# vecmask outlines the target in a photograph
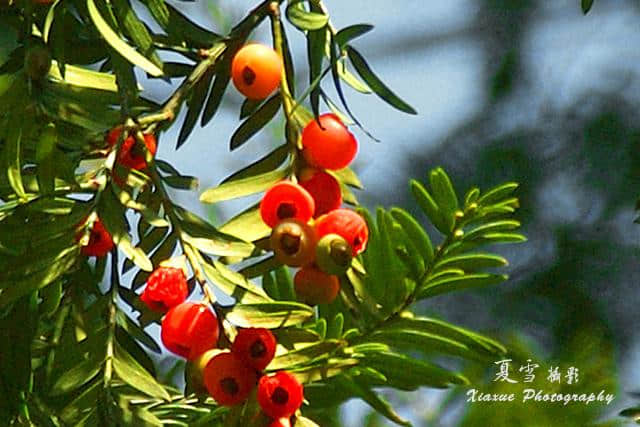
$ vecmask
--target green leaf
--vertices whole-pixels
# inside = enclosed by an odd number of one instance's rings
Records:
[[[121,208],[113,192],[104,192],[100,202],[101,207],[100,212],[100,216],[107,230],[111,235],[114,242],[123,253],[137,265],[141,270],[149,271],[153,271],[153,265],[145,253],[139,248],[133,246],[129,235],[125,227],[125,223]]]
[[[75,390],[88,382],[96,376],[101,369],[104,361],[104,355],[100,356],[93,354],[90,358],[76,365],[72,368],[64,373],[55,383],[52,388],[50,394],[54,396],[64,394]]]
[[[220,228],[220,231],[236,237],[246,241],[255,241],[265,237],[269,236],[271,232],[271,228],[266,225],[262,219],[259,210],[258,205],[253,205],[248,208],[231,219]]]
[[[508,261],[504,258],[498,255],[483,253],[469,253],[469,254],[447,257],[436,264],[433,269],[435,271],[442,269],[454,268],[455,269],[461,269],[467,273],[490,268],[502,267],[508,265]]]
[[[79,248],[74,245],[59,253],[56,253],[53,261],[48,260],[43,268],[39,269],[28,275],[16,279],[12,279],[11,286],[3,290],[0,294],[0,310],[19,298],[45,286],[49,285],[72,268],[76,262],[79,252]],[[6,283],[4,278],[0,280],[0,288],[5,287]]]
[[[290,369],[304,365],[312,361],[317,358],[327,357],[345,343],[338,340],[325,340],[276,356],[266,368],[269,371],[276,371],[284,369]]]
[[[5,151],[5,158],[7,162],[6,168],[8,180],[11,187],[17,196],[22,199],[27,198],[22,179],[22,152],[21,145],[23,128],[22,127],[22,115],[18,113],[11,114],[11,124],[7,126],[7,131]]]
[[[419,253],[424,258],[425,265],[430,263],[434,255],[434,250],[430,238],[426,232],[413,216],[401,208],[395,207],[389,211],[394,218],[402,227],[407,235],[411,238]]]
[[[263,259],[258,262],[242,268],[239,272],[240,273],[249,279],[261,276],[265,274],[274,270],[283,264],[272,255]]]
[[[94,24],[107,43],[121,55],[133,64],[138,66],[154,77],[159,77],[163,75],[162,70],[122,40],[118,35],[107,23],[101,15],[96,6],[93,0],[87,0],[87,6],[89,14]]]
[[[362,189],[364,188],[360,180],[357,175],[352,169],[347,167],[339,170],[331,171],[327,170],[327,174],[328,172],[341,182],[347,185],[358,189]]]
[[[462,276],[440,278],[433,281],[429,280],[421,290],[419,291],[417,296],[421,299],[435,296],[441,294],[469,288],[483,287],[497,284],[507,280],[507,275],[487,274],[470,274]]]
[[[480,197],[476,202],[480,205],[489,205],[501,201],[505,198],[509,196],[518,188],[519,184],[514,182],[508,182],[492,189]]]
[[[224,94],[231,78],[230,74],[231,62],[233,55],[233,51],[227,51],[222,58],[221,61],[216,69],[216,76],[210,91],[201,119],[201,125],[203,127],[211,121],[215,115],[224,97]]]
[[[201,256],[197,255],[201,262],[204,272],[208,279],[225,293],[233,297],[237,302],[256,303],[263,303],[271,300],[262,289],[247,279],[242,275],[231,270],[220,262],[216,262],[212,265],[204,261]]]
[[[181,176],[171,175],[163,178],[163,179],[167,185],[173,188],[183,190],[197,190],[199,185],[199,181],[197,177],[187,176]]]
[[[276,93],[257,110],[246,120],[241,124],[231,137],[230,146],[230,150],[234,150],[242,145],[246,142],[254,135],[263,128],[266,124],[270,122],[280,109],[281,105],[281,97],[280,93]]]
[[[449,226],[449,229],[452,230],[455,223],[455,214],[458,209],[458,201],[456,193],[448,176],[442,168],[436,168],[430,172],[429,178],[434,200],[445,218]]]
[[[286,177],[288,173],[288,168],[281,170],[276,170],[258,175],[226,182],[218,187],[211,188],[203,192],[200,197],[200,201],[204,203],[215,203],[226,200],[237,198],[264,191],[279,181]]]
[[[468,380],[461,375],[450,372],[434,364],[419,360],[403,355],[391,352],[379,352],[377,353],[368,353],[366,358],[362,360],[363,364],[374,369],[384,375],[388,380],[388,385],[405,390],[412,390],[422,386],[429,386],[437,388],[443,388],[453,385],[463,385],[468,384]]]
[[[338,45],[340,50],[344,49],[345,45],[351,41],[363,35],[372,30],[373,30],[374,26],[369,24],[356,24],[344,28],[337,32],[334,39]]]
[[[223,180],[221,184],[231,181],[233,181],[254,176],[272,171],[282,165],[283,162],[289,157],[291,150],[290,144],[283,144],[262,158],[234,173]]]
[[[343,388],[354,395],[361,398],[379,413],[395,423],[404,426],[411,426],[412,424],[407,420],[399,416],[388,402],[368,387],[360,382],[359,378],[346,375],[336,376],[334,380],[339,387]]]
[[[113,359],[113,368],[117,375],[128,384],[138,390],[150,396],[169,401],[170,397],[166,390],[128,353],[116,341],[115,346],[115,356]]]
[[[392,91],[375,75],[363,56],[352,47],[348,45],[346,48],[348,57],[359,75],[378,96],[395,108],[409,114],[417,114],[417,111],[412,107],[401,99]]]
[[[319,13],[306,11],[302,6],[303,0],[291,2],[286,9],[286,16],[289,21],[301,31],[316,30],[323,28],[327,25],[329,18],[327,15]]]
[[[152,38],[143,22],[139,19],[128,0],[113,0],[113,8],[125,32],[131,40],[137,46],[141,53],[160,69],[163,69],[163,64],[155,50]]]
[[[520,227],[520,222],[516,220],[503,220],[499,221],[496,221],[481,225],[465,233],[463,239],[468,241],[479,238],[484,238],[488,234],[496,233],[515,229]]]
[[[447,222],[447,221],[434,200],[430,193],[426,190],[422,184],[415,180],[410,180],[410,188],[414,198],[422,210],[437,229],[444,234],[448,235],[451,231]]]
[[[289,302],[268,302],[270,303],[238,304],[231,309],[227,314],[227,320],[240,327],[262,327],[271,329],[285,327],[301,323],[313,316],[314,312],[312,308],[301,303]]]
[[[406,330],[410,330],[431,335],[438,335],[461,343],[477,352],[485,353],[488,355],[504,355],[508,351],[505,347],[496,341],[486,337],[468,329],[457,326],[438,319],[423,317],[398,317],[386,325],[385,328]]]
[[[45,194],[52,193],[55,188],[55,183],[56,169],[54,152],[57,142],[57,133],[53,124],[49,124],[43,129],[39,142],[36,147],[36,161],[38,164],[37,175],[38,173],[38,184],[40,192]]]
[[[180,131],[177,142],[176,149],[183,145],[193,130],[201,113],[216,70],[214,66],[210,66],[201,78],[194,86],[187,102],[188,111]]]
[[[593,6],[594,0],[581,0],[581,7],[583,14],[587,14]]]

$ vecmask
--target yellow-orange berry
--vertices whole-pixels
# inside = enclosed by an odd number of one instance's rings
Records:
[[[280,84],[283,65],[280,56],[271,48],[265,45],[259,44],[248,44],[239,50],[233,58],[231,70],[232,79],[235,86],[242,94],[251,99],[263,99],[270,95]]]

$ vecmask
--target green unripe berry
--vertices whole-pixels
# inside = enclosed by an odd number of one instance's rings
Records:
[[[30,48],[27,52],[25,56],[24,68],[27,75],[31,80],[38,81],[42,80],[48,74],[52,61],[52,57],[47,47],[43,45],[37,45]]]
[[[341,236],[333,233],[324,236],[319,240],[316,249],[316,263],[319,268],[326,273],[334,275],[340,275],[346,272],[351,265],[352,259],[352,249],[348,242]]]

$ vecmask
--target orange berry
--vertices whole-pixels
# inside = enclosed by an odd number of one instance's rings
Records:
[[[333,170],[341,169],[349,165],[355,157],[358,147],[356,139],[335,114],[328,113],[319,116],[317,120],[313,120],[308,123],[303,130],[301,135],[303,148],[303,155],[310,164],[321,168]]]
[[[231,69],[232,80],[237,90],[250,99],[263,99],[270,95],[280,84],[282,69],[283,67],[281,58],[273,49],[265,45],[259,44],[248,44],[239,50],[233,58]]]
[[[304,188],[299,185],[289,181],[281,181],[270,188],[264,195],[260,204],[260,213],[265,224],[272,228],[276,226],[282,220],[291,218],[296,219],[304,223],[308,222],[312,217],[315,210],[314,200],[311,196]]]
[[[296,293],[301,301],[311,305],[324,304],[331,303],[337,296],[340,289],[340,284],[337,277],[326,273],[313,266],[308,266],[300,269],[294,276],[294,285]]]

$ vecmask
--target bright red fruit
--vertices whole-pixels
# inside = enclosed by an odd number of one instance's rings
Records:
[[[100,257],[104,256],[110,252],[114,246],[114,243],[111,236],[104,226],[100,219],[96,219],[91,230],[88,244],[81,247],[81,253],[87,256],[93,256]],[[82,232],[77,234],[76,239],[79,240],[82,236]]]
[[[305,223],[311,219],[314,213],[315,207],[313,199],[309,193],[299,185],[289,181],[281,181],[270,188],[263,197],[260,206],[260,213],[263,220],[269,227],[273,228],[282,220],[292,218],[297,219]]]
[[[195,359],[204,352],[215,347],[218,340],[219,330],[218,322],[214,313],[205,304],[190,302],[183,302],[169,310],[162,321],[161,334],[161,338],[163,343],[168,350],[176,354],[191,360]]]
[[[342,194],[340,185],[334,177],[323,171],[307,168],[302,171],[299,175],[299,183],[313,198],[315,205],[314,218],[339,208],[342,203]]]
[[[247,365],[258,371],[262,371],[272,360],[275,354],[276,348],[276,340],[271,331],[265,328],[247,328],[245,329],[240,329],[232,345],[232,352]]]
[[[368,240],[368,228],[365,220],[360,215],[353,211],[348,209],[337,209],[318,219],[315,224],[316,232],[319,238],[332,233],[342,236],[352,247],[354,256],[364,251]]]
[[[335,114],[329,114],[320,115],[317,120],[310,121],[305,127],[302,132],[303,155],[308,162],[313,165],[321,168],[333,170],[341,169],[349,165],[355,157],[358,149],[358,145],[356,139]]]
[[[325,304],[331,303],[337,296],[340,289],[340,284],[337,276],[328,274],[320,270],[314,266],[309,266],[299,269],[294,278],[294,287],[299,300],[310,305]]]
[[[141,300],[152,310],[158,312],[165,312],[171,308],[185,301],[188,295],[188,286],[185,274],[182,269],[170,267],[159,267],[149,276],[145,290],[141,295]]]
[[[145,156],[141,149],[136,147],[136,141],[133,135],[129,135],[123,142],[118,157],[118,161],[121,165],[131,168],[129,169],[141,170],[147,167]],[[106,138],[107,143],[111,148],[117,143],[122,133],[122,127],[117,127],[110,130]],[[144,134],[145,145],[148,151],[153,155],[155,155],[157,150],[157,140],[153,134]]]
[[[257,398],[260,405],[264,413],[271,417],[276,419],[289,417],[294,414],[301,405],[303,400],[303,387],[293,375],[285,371],[279,371],[273,375],[261,377],[258,385]]]
[[[230,352],[225,352],[217,355],[210,360],[204,369],[203,375],[205,385],[209,393],[218,404],[225,406],[231,406],[239,404],[246,400],[256,383],[257,377],[256,373],[242,362],[236,355]]]

